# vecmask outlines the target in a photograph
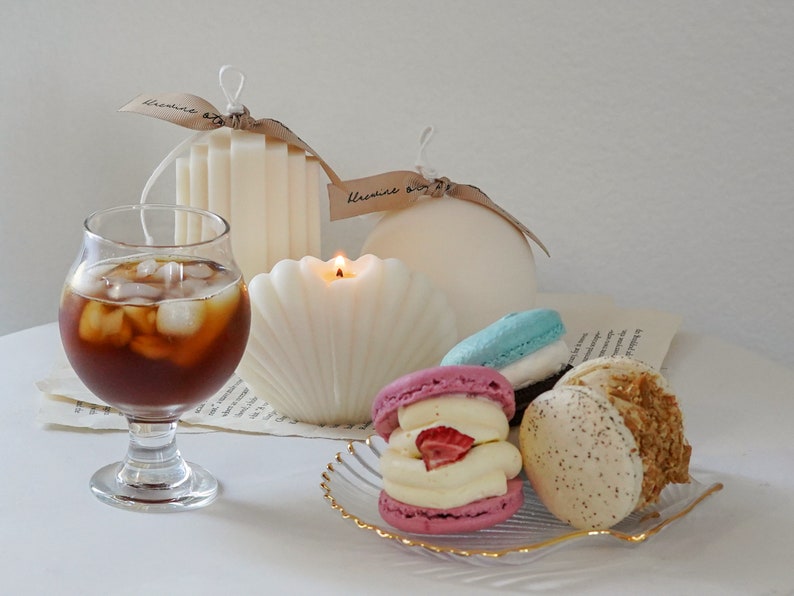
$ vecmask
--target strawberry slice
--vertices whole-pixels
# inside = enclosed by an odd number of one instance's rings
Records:
[[[470,449],[474,442],[474,438],[460,432],[454,428],[446,426],[439,426],[426,429],[419,434],[415,442],[428,471],[456,462],[463,458]]]

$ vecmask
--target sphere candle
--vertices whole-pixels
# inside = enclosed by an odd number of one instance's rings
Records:
[[[531,309],[536,299],[535,262],[531,248],[525,236],[507,220],[490,209],[471,202],[447,197],[433,198],[425,196],[409,207],[388,211],[376,225],[363,244],[362,250],[385,258],[398,258],[410,267],[427,275],[437,287],[445,291],[457,318],[457,327],[461,338],[467,337],[509,313]]]
[[[257,396],[268,401],[278,412],[300,421],[318,424],[343,424],[369,421],[372,399],[384,385],[403,374],[437,364],[457,340],[454,316],[444,293],[432,285],[426,276],[410,269],[398,259],[380,259],[372,255],[365,255],[354,261],[341,257],[325,261],[309,256],[297,260],[281,260],[269,272],[254,276],[249,285],[252,308],[252,323],[249,343],[238,372]]]

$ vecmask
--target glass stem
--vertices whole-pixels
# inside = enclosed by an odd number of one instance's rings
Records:
[[[130,440],[127,454],[118,473],[117,477],[120,482],[134,488],[139,489],[160,491],[159,496],[164,499],[176,498],[183,484],[187,484],[188,488],[191,470],[182,457],[176,445],[176,437],[177,421],[156,422],[144,421],[128,418]]]

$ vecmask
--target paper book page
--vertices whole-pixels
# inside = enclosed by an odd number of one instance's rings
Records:
[[[574,365],[599,356],[626,355],[642,360],[656,368],[660,368],[681,320],[681,316],[648,309],[625,309],[616,306],[609,296],[543,294],[538,297],[538,307],[549,307],[559,311],[567,330],[564,339],[571,350],[570,364]],[[279,414],[263,399],[253,394],[245,383],[236,374],[216,395],[182,416],[180,432],[198,432],[210,430],[226,430],[289,436],[348,439],[363,439],[374,433],[371,423],[343,425],[316,425],[299,422]],[[127,429],[126,420],[119,412],[105,404],[85,387],[68,364],[65,354],[61,351],[49,376],[36,384],[42,393],[36,419],[41,423],[95,429]]]
[[[179,432],[206,432],[210,430],[227,430],[288,436],[297,436],[321,438],[364,439],[374,432],[371,423],[336,425],[316,425],[298,422],[279,414],[264,400],[254,395],[243,381],[236,374],[216,395],[182,416],[180,420]],[[42,393],[37,412],[37,421],[42,424],[51,424],[100,430],[127,430],[127,422],[122,414],[93,395],[80,381],[65,360],[58,362],[51,376],[36,383]]]
[[[537,307],[553,308],[559,312],[567,331],[564,339],[571,350],[570,364],[574,366],[586,360],[608,356],[628,356],[642,361],[660,371],[674,336],[681,324],[683,318],[679,315],[648,309],[627,309],[616,306],[609,297],[556,294],[543,294],[538,296]]]

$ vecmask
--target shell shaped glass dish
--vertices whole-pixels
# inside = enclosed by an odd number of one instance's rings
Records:
[[[492,563],[523,564],[564,545],[581,541],[608,540],[625,544],[639,544],[684,516],[710,495],[722,489],[722,483],[705,485],[692,478],[688,484],[672,484],[665,488],[658,503],[633,514],[609,530],[589,531],[577,530],[554,517],[538,499],[527,481],[524,488],[525,499],[522,507],[513,517],[491,528],[465,534],[435,535],[410,534],[397,530],[382,520],[378,511],[378,499],[382,486],[379,465],[380,454],[386,449],[386,442],[380,437],[372,436],[363,442],[350,441],[345,452],[339,452],[323,473],[321,487],[330,505],[359,528],[418,551],[443,558],[462,558],[474,564]]]

